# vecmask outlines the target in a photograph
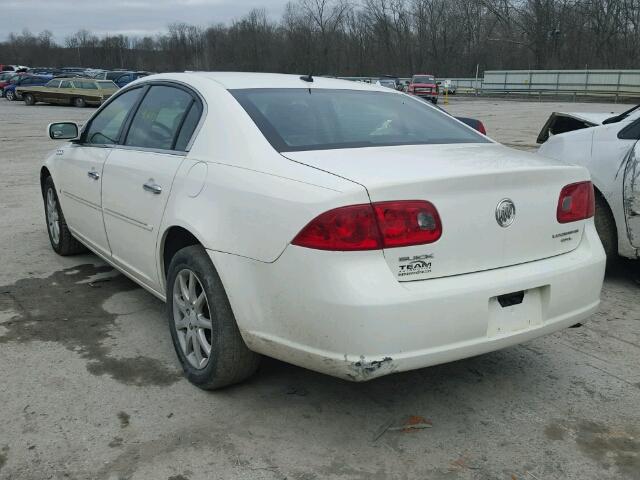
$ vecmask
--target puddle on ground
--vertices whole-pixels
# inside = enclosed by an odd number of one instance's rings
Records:
[[[640,471],[640,431],[632,426],[628,428],[614,428],[593,420],[580,419],[576,421],[558,421],[550,423],[545,429],[546,437],[554,441],[574,441],[581,452],[605,468],[616,467],[623,478],[634,478]]]
[[[156,359],[147,357],[117,358],[109,356],[110,348],[103,343],[111,337],[110,332],[118,315],[107,311],[103,307],[104,302],[115,294],[141,288],[121,274],[113,275],[105,280],[104,274],[116,273],[111,267],[84,264],[56,272],[45,278],[24,278],[12,284],[0,286],[0,312],[9,312],[9,319],[0,324],[0,345],[12,342],[23,343],[35,341],[56,342],[87,360],[87,370],[94,375],[107,375],[124,384],[141,386],[154,385],[162,386],[174,383],[181,378],[181,373]],[[100,275],[100,280],[93,279]]]

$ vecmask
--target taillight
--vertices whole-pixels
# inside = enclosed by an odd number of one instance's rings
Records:
[[[567,223],[586,219],[594,216],[595,212],[595,197],[592,182],[588,181],[571,184],[564,187],[561,191],[557,208],[557,221],[560,223]]]
[[[484,125],[481,121],[478,121],[477,128],[476,128],[481,134],[486,135],[486,129]]]
[[[382,237],[384,248],[389,248],[432,243],[438,240],[442,233],[442,227],[439,215],[434,205],[426,201],[392,201],[374,203],[373,206]]]
[[[344,251],[363,250],[373,250],[381,248],[381,240],[373,209],[370,203],[343,207],[328,211],[318,216],[302,229],[294,239],[292,244],[309,248],[324,250]]]
[[[441,238],[442,226],[439,215],[434,205],[425,201],[391,201],[343,207],[328,211],[318,216],[302,229],[291,243],[295,245],[314,249],[340,251],[371,250],[432,243]]]

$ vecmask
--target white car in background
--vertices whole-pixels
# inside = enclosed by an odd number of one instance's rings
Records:
[[[578,323],[598,309],[606,259],[593,222],[593,192],[587,170],[504,147],[435,108],[398,91],[349,81],[289,75],[205,72],[153,75],[127,85],[98,110],[79,133],[75,123],[50,124],[49,135],[55,139],[71,139],[47,158],[40,174],[50,241],[61,256],[83,251],[84,245],[165,302],[174,347],[190,382],[211,390],[242,380],[256,371],[260,353],[324,373],[356,381],[459,359],[510,346]]]
[[[446,79],[440,83],[440,91],[443,95],[446,93],[451,95],[455,95],[457,92],[457,88],[455,84],[449,79]]]
[[[640,105],[617,115],[606,113],[553,113],[544,126],[537,140],[542,144],[537,153],[566,162],[581,165],[589,169],[596,193],[596,207],[595,224],[610,262],[619,255],[633,259],[640,258]]]

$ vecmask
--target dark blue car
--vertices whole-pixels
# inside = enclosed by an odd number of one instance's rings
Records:
[[[21,97],[15,90],[17,86],[41,86],[46,84],[52,79],[52,75],[27,75],[16,79],[4,87],[2,96],[11,101],[20,100]]]
[[[102,72],[93,78],[100,79],[111,80],[119,87],[121,88],[135,80],[142,77],[147,76],[151,74],[150,72],[142,71],[112,71]]]

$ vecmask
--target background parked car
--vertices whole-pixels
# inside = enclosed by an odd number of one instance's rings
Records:
[[[436,104],[438,100],[439,89],[434,76],[429,74],[417,74],[413,76],[408,88],[408,93],[416,95],[423,98],[427,98],[432,101],[432,103]]]
[[[97,106],[116,92],[118,88],[113,82],[106,80],[98,80],[79,78],[67,78],[59,79],[55,78],[43,86],[25,87],[18,87],[15,91],[21,95],[26,105],[33,105],[38,102],[67,105],[72,105],[78,107],[83,107],[88,105]]]
[[[609,263],[615,261],[619,255],[633,259],[640,258],[640,105],[617,115],[602,113],[584,113],[554,112],[547,121],[542,129],[537,141],[542,144],[537,153],[568,163],[586,167],[590,172],[595,189],[595,225],[606,252]]]
[[[445,81],[439,82],[440,90],[443,94],[455,95],[457,91],[457,87],[456,86],[450,79],[446,79]]]
[[[99,79],[110,80],[114,82],[118,87],[122,87],[130,83],[139,78],[147,76],[151,74],[150,72],[142,71],[106,71],[93,78]]]
[[[378,86],[381,86],[389,88],[395,90],[397,89],[397,85],[395,81],[393,79],[387,78],[380,78],[374,83]]]
[[[17,72],[24,71],[28,70],[28,67],[20,65],[8,65],[0,64],[0,71],[6,71]]]
[[[0,74],[0,96],[4,97],[4,87],[10,84],[12,80],[16,80],[26,74],[22,73],[17,73],[13,71],[9,71]]]
[[[29,86],[42,86],[48,83],[53,78],[49,75],[26,75],[11,80],[9,84],[4,87],[2,96],[3,96],[10,101],[20,100],[22,97],[15,91],[18,86],[26,87]]]

